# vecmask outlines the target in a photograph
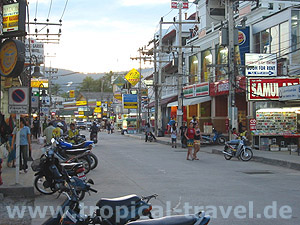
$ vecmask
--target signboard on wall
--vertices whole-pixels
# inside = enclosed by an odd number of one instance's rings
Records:
[[[137,95],[131,94],[123,94],[123,99],[122,97],[123,103],[123,108],[126,109],[137,109],[138,107],[138,100]]]
[[[300,85],[293,85],[289,86],[281,87],[279,89],[279,101],[283,101],[292,100],[300,99]]]
[[[273,76],[277,76],[277,58],[276,54],[265,54],[251,53],[247,53],[245,54],[246,76],[256,76],[256,77],[260,76],[264,77]]]
[[[209,91],[209,95],[212,96],[224,95],[228,95],[229,93],[229,84],[228,80],[225,80],[217,82],[213,83],[210,83]],[[237,85],[240,88],[235,88],[236,92],[245,92],[246,90],[246,78],[244,77],[237,77],[236,81]]]
[[[183,91],[185,99],[186,98],[190,98],[194,97],[207,96],[209,95],[209,83],[207,82],[202,82],[204,83],[190,85],[183,87]]]
[[[296,85],[300,84],[299,79],[293,78],[264,78],[260,79],[256,78],[249,78],[248,81],[248,100],[253,100],[257,101],[264,100],[279,100],[279,88],[292,85]]]
[[[32,39],[25,39],[25,64],[27,65],[32,64],[36,65],[37,64],[44,64],[44,43],[38,42],[36,40]],[[30,57],[31,55],[31,59]]]

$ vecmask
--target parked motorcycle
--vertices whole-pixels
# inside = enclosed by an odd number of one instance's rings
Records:
[[[226,139],[222,134],[222,133],[217,131],[217,130],[213,128],[213,134],[214,134],[212,138],[210,135],[202,135],[202,144],[216,144],[216,143],[220,145],[224,145],[226,141]]]
[[[98,141],[98,133],[96,132],[91,132],[90,136],[90,140],[93,141],[93,142],[95,145]]]
[[[75,145],[71,143],[66,142],[64,138],[59,138],[57,142],[57,147],[62,150],[63,153],[65,157],[69,157],[66,155],[74,155],[78,154],[83,153],[82,149],[88,150],[86,149],[92,150],[94,142],[92,141],[85,141],[79,144]],[[90,171],[91,170],[95,169],[98,165],[98,159],[96,155],[95,155],[90,151],[89,151],[86,158],[88,158],[88,159],[90,166]],[[88,172],[89,170],[88,168],[87,168],[86,169]],[[86,163],[85,165],[88,167],[88,166]]]
[[[243,161],[248,161],[252,159],[253,155],[253,153],[251,147],[245,145],[245,143],[247,140],[245,136],[242,136],[241,139],[233,140],[226,142],[225,145],[223,152],[224,156],[226,160],[230,160],[233,157],[237,157],[237,158],[242,160]]]
[[[64,170],[66,174],[72,176],[72,180],[80,197],[80,199],[83,199],[87,190],[88,192],[88,187],[85,182],[86,178],[84,171],[85,171],[82,163],[59,163],[59,160],[56,155],[54,150],[50,146],[46,151],[40,159],[34,160],[31,166],[32,170],[36,172],[35,174],[34,185],[37,190],[42,194],[49,195],[53,194],[58,191],[62,190],[65,186],[65,179],[63,179],[62,173]],[[93,181],[89,178],[88,183],[93,184]]]
[[[154,139],[151,133],[152,132],[147,132],[146,136],[147,134],[147,141],[152,142]]]
[[[44,225],[58,225],[56,224],[65,225],[73,225],[77,224],[84,225],[92,224],[113,225],[122,225],[126,224],[130,221],[138,220],[142,216],[147,216],[152,219],[151,213],[152,207],[149,202],[152,198],[156,198],[157,195],[153,195],[146,197],[139,197],[135,195],[123,196],[125,197],[110,199],[100,199],[97,204],[98,208],[93,214],[88,216],[80,214],[80,209],[79,200],[77,196],[76,192],[74,188],[72,188],[70,194],[66,193],[67,197],[66,201],[61,205],[62,210],[59,211],[58,215],[54,215],[45,222]],[[67,183],[72,187],[71,181]],[[108,209],[110,214],[106,214],[107,212]],[[92,191],[96,190],[90,189]]]

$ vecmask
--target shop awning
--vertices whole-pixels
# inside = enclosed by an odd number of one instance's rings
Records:
[[[211,100],[211,97],[210,96],[207,96],[203,97],[199,97],[187,99],[183,99],[183,106],[193,105],[209,101]],[[178,101],[176,101],[174,102],[170,103],[166,106],[169,107],[178,106]]]
[[[177,100],[177,96],[173,96],[171,97],[165,98],[161,100],[161,105],[165,105],[169,103],[171,103]],[[145,107],[150,108],[155,107],[155,101],[151,102],[148,106]]]

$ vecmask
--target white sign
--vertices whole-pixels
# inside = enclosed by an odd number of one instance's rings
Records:
[[[273,76],[277,76],[277,63],[276,54],[264,54],[246,53],[245,55],[246,75],[247,76],[254,76],[258,77],[259,76],[266,77]]]
[[[292,85],[290,86],[280,87],[279,90],[279,101],[293,100],[300,99],[300,85]]]
[[[28,112],[28,106],[23,106],[13,105],[9,105],[8,107],[8,111],[11,115],[12,113],[15,114],[27,114]]]
[[[29,104],[28,97],[28,87],[12,87],[14,88],[9,88],[9,105],[25,105],[25,106]]]
[[[40,109],[40,113],[42,113],[48,115],[49,113],[49,107],[41,107]]]
[[[32,39],[30,39],[30,45],[29,43],[29,39],[25,39],[25,64],[29,65],[30,63],[35,65],[36,64],[44,64],[44,43],[38,42],[36,40]],[[30,59],[30,50],[31,52],[31,62]]]
[[[38,108],[38,96],[32,96],[31,101],[31,106],[36,108],[37,106]]]

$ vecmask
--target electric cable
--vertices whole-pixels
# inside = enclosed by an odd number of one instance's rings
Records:
[[[66,10],[68,4],[68,0],[66,0],[65,4],[64,9],[61,16],[60,21],[61,22]]]
[[[45,21],[49,22],[49,18],[52,7],[52,1],[54,0],[51,0],[50,3],[50,5],[48,13],[47,20]]]

